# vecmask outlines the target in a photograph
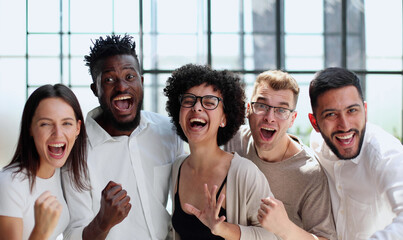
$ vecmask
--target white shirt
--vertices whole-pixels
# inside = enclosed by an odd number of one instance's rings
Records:
[[[318,155],[320,162],[325,170],[328,177],[336,226],[339,239],[348,240],[375,239],[392,240],[403,240],[403,149],[402,145],[398,140],[382,129],[367,122],[364,140],[360,154],[356,158],[349,160],[339,160],[324,142],[320,134],[314,131],[311,135],[311,146]]]
[[[141,111],[141,118],[139,126],[134,130],[130,136],[111,137],[94,119],[103,111],[98,107],[87,114],[86,125],[89,142],[87,163],[90,177],[91,191],[77,192],[65,181],[65,193],[71,216],[70,226],[65,233],[66,239],[81,239],[83,230],[93,219],[99,211],[102,191],[111,180],[122,185],[131,199],[130,202],[132,207],[127,217],[120,223],[114,226],[108,234],[107,239],[165,239],[169,229],[170,216],[166,209],[167,199],[171,181],[170,182],[172,162],[183,153],[183,143],[176,134],[168,118],[152,112]],[[69,177],[64,173],[62,177]]]
[[[65,201],[63,195],[61,184],[60,168],[56,170],[52,177],[45,179],[37,177],[31,194],[27,176],[21,172],[15,175],[12,173],[17,169],[13,168],[0,171],[0,215],[19,218],[22,218],[23,222],[23,226],[22,239],[28,239],[35,225],[34,210],[34,205],[37,198],[45,191],[50,191],[53,196],[55,196],[62,206],[62,212],[57,225],[50,238],[50,240],[56,239],[62,239],[62,234],[69,222],[69,212]]]

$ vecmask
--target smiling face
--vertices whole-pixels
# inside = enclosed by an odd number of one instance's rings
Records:
[[[97,66],[98,69],[95,84],[91,84],[91,89],[98,98],[102,109],[103,109],[105,118],[101,125],[112,135],[121,135],[116,132],[130,132],[136,128],[140,120],[140,114],[143,98],[143,79],[140,75],[134,57],[130,55],[115,55],[100,61]]]
[[[291,113],[288,119],[283,120],[274,116],[274,109],[271,108],[267,114],[261,115],[253,113],[251,104],[248,102],[247,113],[250,127],[255,144],[255,146],[258,152],[276,150],[276,146],[280,144],[285,144],[287,140],[287,130],[292,126],[297,115],[295,111]],[[252,98],[252,102],[257,102],[266,104],[275,107],[281,107],[289,109],[294,109],[294,95],[292,91],[288,89],[282,90],[276,90],[265,84],[260,84],[256,89],[256,93]]]
[[[213,141],[213,142],[217,143],[217,135],[219,127],[225,126],[226,122],[225,114],[224,114],[222,102],[220,101],[217,107],[213,110],[207,110],[201,105],[200,98],[198,98],[194,106],[190,108],[181,107],[179,115],[179,119],[181,127],[184,133],[187,138],[190,145],[197,142],[201,142],[205,141],[209,142]],[[212,95],[217,97],[222,98],[220,91],[215,91],[213,86],[200,85],[191,88],[185,92],[198,96],[202,97],[208,95]]]
[[[37,174],[38,177],[47,178],[51,177],[53,175],[55,168],[59,168],[64,165],[74,145],[76,137],[80,134],[81,120],[77,121],[72,107],[60,98],[48,98],[41,101],[38,106],[32,119],[30,131],[35,143],[35,146],[39,156],[40,164]]]
[[[316,131],[320,131],[322,136],[329,147],[338,158],[348,160],[356,157],[360,152],[362,145],[365,132],[366,122],[366,103],[363,102],[357,90],[354,86],[347,86],[345,87],[329,90],[320,95],[317,99],[317,106],[314,112],[315,115],[310,114],[309,117],[312,124]]]

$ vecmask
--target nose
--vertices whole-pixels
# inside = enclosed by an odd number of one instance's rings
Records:
[[[57,137],[57,136],[61,136],[62,134],[62,130],[61,126],[57,125],[55,125],[53,129],[53,135]]]
[[[274,108],[270,107],[269,109],[264,116],[264,120],[268,121],[266,122],[271,122],[275,120],[274,112]]]
[[[194,112],[198,111],[202,111],[202,107],[203,108],[201,103],[201,99],[196,99],[196,102],[194,106],[192,107],[193,111],[196,111]]]
[[[116,90],[124,92],[122,91],[124,91],[128,88],[128,84],[127,83],[124,79],[120,78],[118,78],[115,84],[115,88]]]
[[[349,127],[349,122],[347,116],[343,115],[345,114],[340,114],[338,118],[338,128],[341,130],[347,130],[351,129]]]

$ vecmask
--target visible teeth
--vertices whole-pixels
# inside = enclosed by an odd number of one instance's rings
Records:
[[[58,143],[60,144],[49,144],[49,146],[54,147],[62,147],[66,144],[62,143]]]
[[[206,124],[206,121],[202,119],[196,118],[192,118],[194,119],[190,119],[191,124],[192,123],[195,122],[199,122],[204,124],[205,122]]]
[[[345,136],[337,136],[337,138],[345,140],[346,139],[348,139],[352,137],[353,136],[353,132],[352,134]]]
[[[118,101],[121,100],[131,99],[131,97],[129,96],[122,96],[114,98],[114,100]]]
[[[268,131],[275,131],[275,129],[263,127],[261,128]]]

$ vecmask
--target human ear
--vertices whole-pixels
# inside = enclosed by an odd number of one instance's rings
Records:
[[[317,122],[315,116],[313,114],[309,113],[308,116],[311,123],[311,125],[312,125],[316,132],[320,132],[318,126],[317,127]]]
[[[93,93],[96,97],[98,97],[96,84],[94,83],[93,82],[90,86],[91,89]]]

